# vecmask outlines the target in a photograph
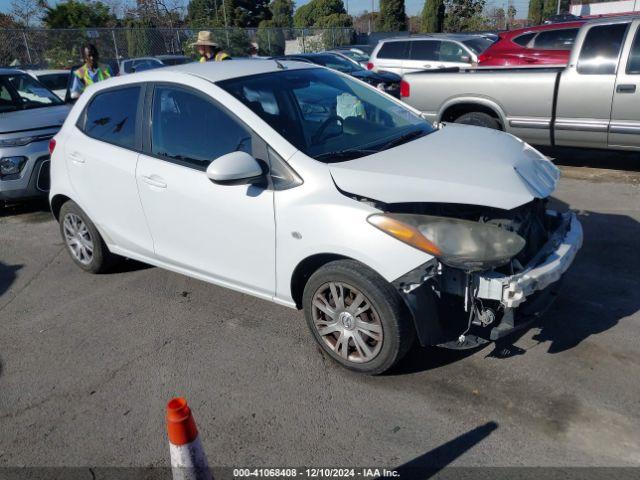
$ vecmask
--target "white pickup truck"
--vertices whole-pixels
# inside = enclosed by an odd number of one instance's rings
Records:
[[[640,15],[599,19],[586,23],[578,33],[568,65],[563,68],[497,68],[460,71],[425,71],[405,75],[401,87],[401,94],[407,103],[423,112],[424,117],[435,122],[453,122],[477,125],[503,130],[513,134],[532,144],[542,145],[599,148],[617,150],[640,150],[640,19]]]

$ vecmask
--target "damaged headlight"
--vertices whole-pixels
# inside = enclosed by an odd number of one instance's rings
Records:
[[[490,224],[452,218],[423,215],[399,214],[374,214],[368,217],[368,221],[380,230],[409,245],[433,255],[446,265],[468,271],[486,270],[506,264],[524,248],[526,241],[517,234]]]

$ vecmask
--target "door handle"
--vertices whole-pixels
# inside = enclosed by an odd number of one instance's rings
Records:
[[[617,94],[618,93],[635,93],[636,89],[636,85],[634,84],[619,84],[616,89]]]
[[[168,186],[167,185],[161,178],[154,175],[155,176],[142,176],[143,181],[149,185],[159,188],[165,188]]]
[[[85,160],[83,156],[78,152],[76,152],[74,151],[69,154],[70,159],[74,162],[79,164],[84,163],[85,163]]]
[[[424,64],[423,67],[426,68],[431,68],[431,64]]]

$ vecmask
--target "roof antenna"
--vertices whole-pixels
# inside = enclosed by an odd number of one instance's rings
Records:
[[[286,70],[288,68],[282,64],[279,60],[274,58],[273,60],[276,64],[278,69],[282,70]]]

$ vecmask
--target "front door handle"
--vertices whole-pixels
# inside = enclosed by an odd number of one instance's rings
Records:
[[[616,89],[617,94],[618,93],[635,93],[636,89],[636,85],[634,84],[619,84]]]
[[[160,177],[153,175],[151,176],[142,176],[143,181],[149,185],[159,188],[163,188],[163,189],[167,187],[167,185]]]
[[[431,68],[431,64],[424,64],[423,67],[426,68]]]

